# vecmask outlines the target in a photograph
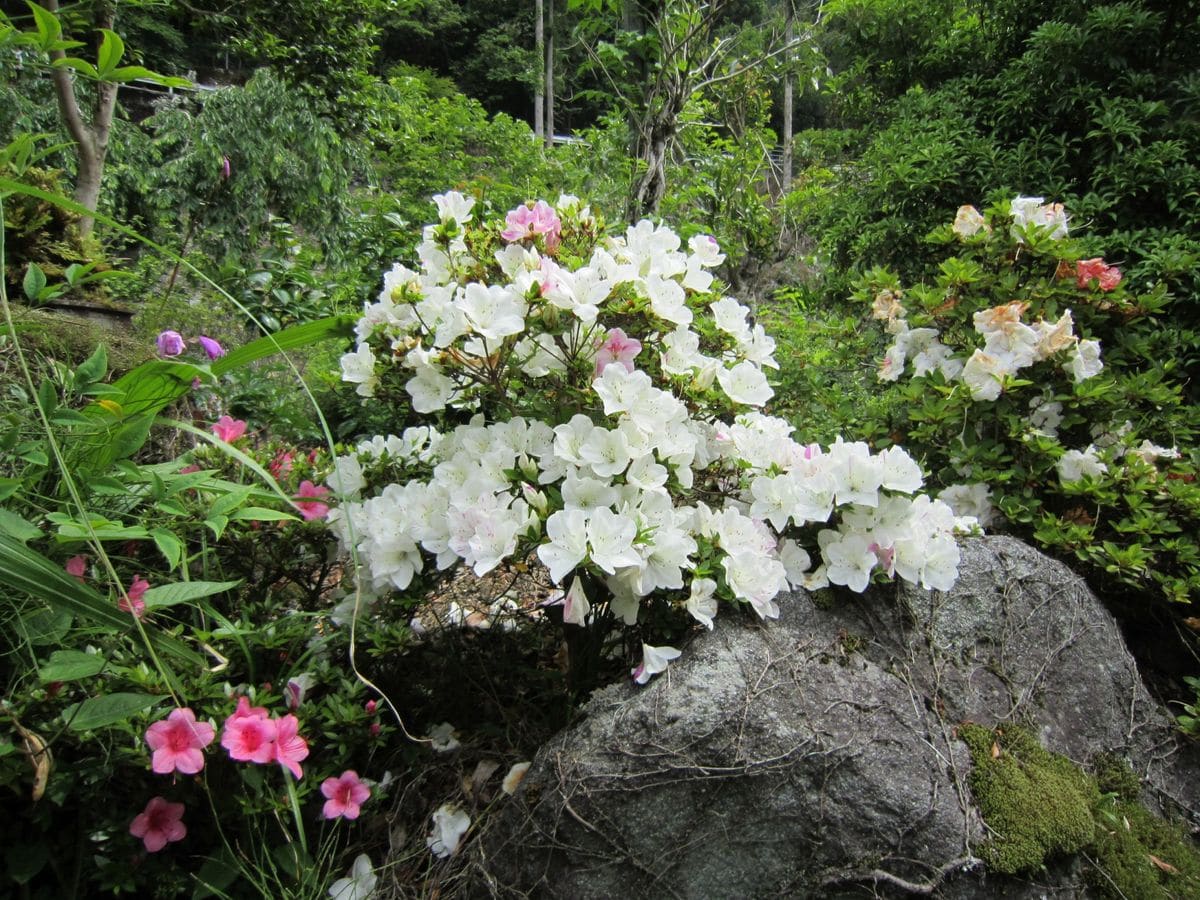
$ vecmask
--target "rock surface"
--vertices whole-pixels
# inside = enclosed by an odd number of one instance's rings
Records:
[[[617,684],[595,694],[582,719],[540,750],[518,794],[472,845],[473,895],[584,898],[840,897],[930,895],[949,897],[1087,897],[1079,864],[1068,861],[1033,882],[988,875],[973,851],[987,836],[968,789],[969,755],[954,731],[958,722],[1025,723],[1048,748],[1085,764],[1098,750],[1120,754],[1142,776],[1148,803],[1200,821],[1196,755],[1181,747],[1168,718],[1147,693],[1113,619],[1071,571],[1015,540],[990,536],[965,542],[959,581],[951,592],[928,592],[906,586],[838,597],[832,608],[821,608],[803,592],[781,602],[781,620],[755,625],[727,618],[689,644],[681,658],[647,687]]]

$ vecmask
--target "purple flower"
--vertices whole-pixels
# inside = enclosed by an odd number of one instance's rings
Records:
[[[200,335],[198,338],[199,343],[210,360],[215,360],[225,355],[226,351],[217,341],[204,335]]]
[[[222,180],[226,180],[230,178],[231,174],[231,162],[227,156],[222,156],[221,175]]]
[[[159,354],[165,357],[172,357],[180,355],[186,349],[186,344],[181,334],[173,330],[165,330],[156,338],[156,343]]]

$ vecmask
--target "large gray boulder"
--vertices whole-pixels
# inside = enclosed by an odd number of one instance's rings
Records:
[[[783,601],[780,621],[752,624],[729,617],[688,645],[682,658],[646,687],[617,684],[595,694],[582,719],[540,750],[518,793],[472,845],[475,895],[572,898],[724,898],[934,895],[949,897],[1086,897],[1078,868],[1065,864],[1032,882],[991,876],[975,854],[986,833],[968,790],[969,753],[956,734],[957,723],[1026,723],[1048,748],[1085,764],[1098,750],[1120,754],[1144,780],[1147,802],[1200,823],[1197,798],[1200,770],[1159,706],[1149,697],[1113,619],[1069,569],[1011,538],[991,537],[965,541],[958,583],[951,592],[929,592],[904,586],[840,597],[824,609],[802,592]]]

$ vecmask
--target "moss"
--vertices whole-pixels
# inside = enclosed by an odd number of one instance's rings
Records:
[[[1026,730],[1015,728],[992,729],[965,723],[958,732],[970,750],[973,766],[969,784],[982,814],[994,836],[979,852],[994,871],[1007,874],[1033,874],[1052,857],[1082,852],[1090,864],[1087,878],[1097,896],[1128,898],[1200,898],[1200,852],[1183,828],[1160,820],[1137,802],[1141,782],[1122,760],[1107,753],[1093,759],[1094,774],[1088,774],[1065,757],[1045,750]]]
[[[976,725],[963,725],[958,733],[970,748],[973,766],[969,782],[982,815],[996,836],[981,849],[981,856],[994,871],[1009,874],[1033,873],[1041,869],[1048,857],[1077,853],[1092,843],[1096,829],[1091,810],[1100,797],[1094,781],[1065,757],[1045,751],[1029,733],[1018,727],[992,730]]]

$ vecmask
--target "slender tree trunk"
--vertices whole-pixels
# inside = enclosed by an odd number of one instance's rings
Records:
[[[555,81],[554,36],[555,0],[548,0],[548,9],[546,35],[545,75],[545,138],[547,147],[552,146],[555,132]]]
[[[539,139],[545,138],[548,147],[550,141],[544,129],[544,94],[542,86],[542,77],[545,64],[544,0],[535,0],[535,57],[538,62],[538,86],[535,90],[534,105],[534,128],[535,134]]]
[[[791,68],[794,52],[788,48],[784,62],[786,67],[784,85],[782,135],[782,163],[781,192],[785,194],[791,190],[793,159],[793,74]],[[794,38],[794,21],[792,5],[789,0],[785,29],[785,43],[789,48]]]
[[[76,144],[77,169],[74,197],[77,203],[94,213],[97,207],[118,90],[117,84],[110,82],[98,82],[95,86],[95,95],[90,121],[86,121],[75,92],[70,69],[59,66],[52,69],[52,81],[60,113],[69,134]],[[112,29],[116,12],[110,4],[102,3],[96,6],[94,27]],[[80,237],[89,237],[94,229],[94,216],[82,216],[79,222]],[[59,12],[59,0],[39,0],[41,6],[57,16]],[[66,57],[63,49],[50,52],[51,62]]]

